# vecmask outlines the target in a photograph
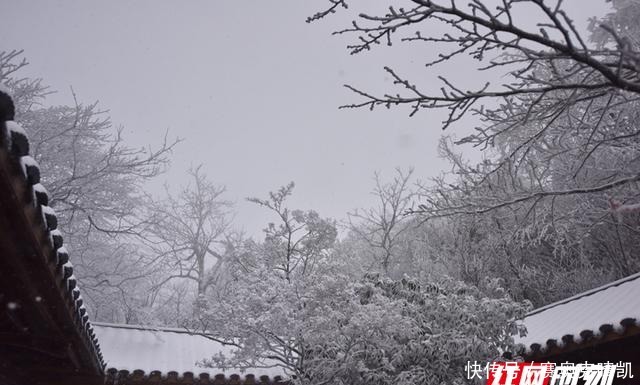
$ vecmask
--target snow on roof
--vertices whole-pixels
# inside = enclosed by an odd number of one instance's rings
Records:
[[[219,374],[234,374],[243,373],[252,374],[257,377],[266,376],[272,378],[285,376],[284,370],[273,362],[267,362],[265,367],[247,368],[243,369],[237,368],[226,369],[201,367],[198,363],[204,359],[208,359],[219,353],[228,355],[235,349],[228,345],[224,345],[198,334],[192,334],[184,329],[164,328],[154,328],[139,326],[94,322],[93,326],[100,342],[107,368],[132,372],[139,370],[149,373],[156,371],[164,375],[170,372],[177,372],[180,377],[185,373],[191,373],[197,376],[202,373],[207,373],[211,378]]]
[[[549,347],[557,346],[561,348],[571,343],[579,344],[593,337],[600,338],[611,332],[623,333],[630,325],[640,326],[640,272],[622,279],[532,311],[524,319],[524,323],[527,329],[527,336],[516,338],[516,343],[522,343],[527,349],[527,353]]]

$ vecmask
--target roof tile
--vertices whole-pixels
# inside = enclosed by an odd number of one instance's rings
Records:
[[[622,334],[629,328],[633,326],[640,326],[638,322],[640,318],[640,272],[630,276],[535,310],[531,312],[525,317],[523,322],[527,329],[526,336],[516,338],[516,343],[524,344],[527,354],[536,354],[557,347],[563,348],[571,345],[584,343],[602,338],[612,333]]]

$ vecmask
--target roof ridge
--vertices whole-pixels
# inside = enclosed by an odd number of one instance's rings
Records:
[[[285,375],[270,375],[266,374],[258,375],[249,373],[200,372],[188,371],[180,372],[174,371],[164,372],[157,370],[146,371],[140,369],[132,370],[112,368],[108,368],[106,372],[106,378],[108,382],[121,383],[122,380],[126,381],[132,379],[137,382],[140,378],[149,379],[155,376],[164,379],[157,383],[165,384],[167,379],[175,381],[177,380],[181,383],[185,383],[212,384],[226,384],[251,385],[255,384],[274,385],[291,385],[290,377]],[[179,381],[182,379],[187,379],[187,381]]]
[[[170,332],[187,334],[192,335],[209,335],[213,336],[214,334],[210,332],[206,331],[204,332],[200,331],[190,330],[186,328],[182,328],[159,326],[148,325],[128,324],[116,323],[102,322],[92,321],[92,325],[97,326],[117,328],[124,329],[133,329],[147,331],[155,331]]]
[[[618,286],[633,280],[640,279],[640,272],[637,272],[626,277],[610,282],[598,287],[579,293],[575,295],[552,303],[538,308],[531,311],[525,315],[525,318],[564,304],[589,296],[613,287]]]

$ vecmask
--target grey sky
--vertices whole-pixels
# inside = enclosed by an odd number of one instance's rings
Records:
[[[332,37],[330,32],[348,24],[352,14],[341,14],[319,23],[306,24],[304,19],[324,3],[320,0],[244,1],[3,1],[0,34],[5,37],[0,50],[23,49],[30,64],[22,76],[41,77],[59,93],[48,99],[53,104],[71,104],[70,85],[84,103],[99,100],[102,107],[109,110],[114,124],[124,126],[127,143],[137,146],[158,144],[165,131],[185,139],[175,151],[172,169],[158,182],[185,183],[188,166],[202,163],[211,180],[228,188],[227,198],[237,201],[237,224],[256,236],[269,218],[263,210],[243,201],[246,196],[261,196],[292,180],[297,184],[291,206],[304,209],[313,208],[323,215],[341,219],[348,210],[373,204],[370,192],[374,170],[390,176],[395,167],[415,167],[417,177],[424,179],[436,175],[447,165],[436,154],[442,115],[427,112],[410,119],[406,110],[337,110],[337,106],[357,99],[340,86],[346,82],[379,91],[391,85],[381,69],[385,65],[395,65],[427,86],[439,87],[432,75],[444,73],[454,77],[461,84],[483,84],[487,79],[473,72],[466,61],[430,72],[421,71],[421,64],[438,53],[432,48],[416,46],[387,49],[351,57],[345,47],[350,38]],[[570,0],[570,12],[583,27],[587,17],[601,14],[606,7],[601,0]],[[375,0],[375,6],[386,3]]]

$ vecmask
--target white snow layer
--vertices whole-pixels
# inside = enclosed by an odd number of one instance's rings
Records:
[[[20,162],[23,174],[26,179],[27,176],[27,168],[30,167],[34,167],[39,168],[39,165],[36,160],[32,157],[27,155],[28,156],[23,156],[20,158]]]
[[[9,132],[15,132],[23,135],[27,137],[26,131],[17,123],[14,121],[5,121],[6,127]]]
[[[47,206],[41,205],[43,215],[50,215],[55,216],[55,211],[49,206]]]
[[[208,368],[200,366],[196,363],[220,353],[229,356],[234,348],[211,340],[199,335],[192,335],[183,330],[166,328],[152,329],[141,326],[137,326],[101,323],[92,322],[107,367],[130,371],[141,370],[148,374],[152,371],[160,371],[165,377],[168,372],[175,371],[182,377],[183,373],[190,372],[197,376],[202,373],[207,373],[212,377],[221,373],[226,375],[237,374],[241,375],[252,374],[258,377],[264,375],[285,377],[283,369],[279,367],[259,368],[247,368],[242,372],[238,367],[225,370],[217,368]]]
[[[563,345],[561,338],[566,335],[574,335],[574,342],[581,343],[580,332],[587,330],[592,331],[595,336],[600,336],[599,326],[606,324],[611,324],[617,332],[621,331],[620,321],[626,318],[636,318],[636,325],[640,324],[640,272],[633,275],[586,292],[532,311],[523,321],[528,331],[525,337],[516,338],[516,343],[522,343],[529,349],[531,344],[538,343],[544,348],[548,339],[555,339],[559,345]]]
[[[33,190],[39,193],[42,193],[48,195],[48,191],[46,189],[41,183],[37,183],[32,186]]]

